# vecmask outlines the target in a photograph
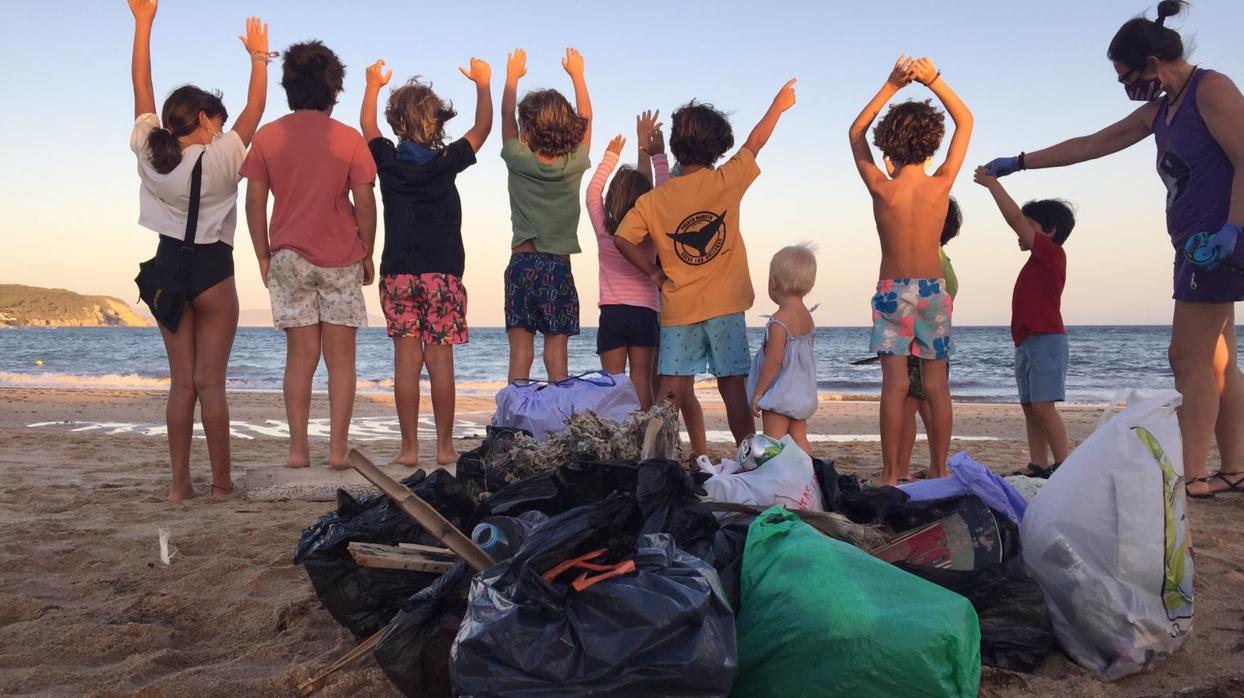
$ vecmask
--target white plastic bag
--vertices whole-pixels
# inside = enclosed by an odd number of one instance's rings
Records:
[[[1133,392],[1126,409],[1103,424],[1071,454],[1030,503],[1020,530],[1025,564],[1044,592],[1059,642],[1075,661],[1109,681],[1153,667],[1161,658],[1176,651],[1191,633],[1193,612],[1191,544],[1187,520],[1180,433],[1176,412],[1182,397],[1173,390],[1145,396]]]
[[[591,411],[601,418],[621,422],[640,407],[637,393],[633,384],[625,374],[612,375],[602,371],[593,371],[552,383],[524,379],[512,383],[496,393],[497,408],[491,420],[492,426],[526,429],[540,442],[548,435],[562,431],[573,413]]]
[[[779,505],[788,509],[818,511],[823,511],[821,494],[816,482],[811,458],[788,435],[781,440],[781,451],[765,460],[753,469],[732,471],[740,465],[732,461],[723,461],[715,473],[703,485],[709,500],[753,505],[763,507]],[[713,472],[701,464],[702,471]]]

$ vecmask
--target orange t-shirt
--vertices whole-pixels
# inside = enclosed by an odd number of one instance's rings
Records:
[[[616,236],[636,245],[649,237],[654,242],[662,268],[669,280],[662,289],[661,325],[667,326],[685,325],[748,310],[754,299],[745,246],[739,228],[739,209],[742,196],[760,172],[753,154],[744,147],[721,167],[672,178],[665,184],[640,197],[616,230]]]
[[[275,198],[268,232],[271,250],[292,249],[317,267],[343,267],[363,260],[367,252],[358,233],[349,196],[349,189],[374,183],[377,167],[360,132],[318,111],[300,109],[264,126],[255,134],[250,151],[241,167],[241,175],[251,180],[267,184]]]

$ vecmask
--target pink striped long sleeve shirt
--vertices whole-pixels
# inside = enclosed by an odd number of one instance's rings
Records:
[[[606,182],[618,163],[618,153],[606,152],[587,187],[585,206],[596,235],[599,254],[599,282],[600,294],[599,305],[628,305],[660,310],[660,291],[646,275],[627,261],[618,250],[605,224],[604,191]],[[669,177],[668,161],[664,153],[651,156],[656,187],[661,186]],[[655,248],[650,240],[646,240],[638,247],[655,262]]]

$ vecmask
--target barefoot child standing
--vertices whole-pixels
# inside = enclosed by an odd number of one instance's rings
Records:
[[[1008,224],[1017,233],[1020,250],[1029,251],[1029,258],[1017,277],[1013,292],[1011,332],[1016,347],[1015,372],[1020,400],[1024,413],[1030,453],[1029,475],[1048,477],[1069,455],[1067,431],[1055,404],[1065,399],[1065,385],[1069,361],[1069,346],[1060,306],[1067,275],[1067,259],[1063,246],[1075,225],[1074,213],[1067,203],[1057,200],[1028,201],[1021,210],[996,177],[990,176],[984,167],[977,167],[974,180],[989,190]]]
[[[577,231],[580,213],[579,191],[583,175],[588,169],[592,111],[584,76],[584,60],[577,50],[568,47],[562,64],[575,86],[576,108],[554,89],[530,91],[516,107],[518,81],[526,74],[526,54],[522,48],[508,55],[506,80],[502,101],[502,158],[507,166],[513,235],[511,244],[512,256],[505,272],[505,315],[509,349],[509,382],[530,377],[536,332],[544,336],[543,358],[549,381],[564,380],[568,374],[567,338],[579,334],[579,300],[568,255],[580,253]]]
[[[746,377],[750,366],[744,314],[754,300],[745,247],[739,227],[741,199],[760,172],[755,160],[785,111],[795,104],[794,79],[782,88],[741,149],[719,169],[713,166],[735,144],[732,129],[726,116],[709,105],[692,102],[678,109],[672,119],[670,146],[683,174],[640,198],[618,228],[613,240],[624,257],[649,277],[662,293],[661,329],[658,368],[660,379],[659,396],[673,394],[673,402],[682,405],[698,374],[707,370],[716,377],[735,443],[754,432],[755,425],[746,395]],[[704,428],[687,425],[693,452],[706,452]],[[657,267],[638,245],[650,239],[656,247],[661,266]]]
[[[814,342],[815,325],[811,313],[803,301],[815,283],[816,261],[813,251],[806,245],[784,247],[776,253],[771,261],[767,295],[779,306],[767,323],[764,343],[753,359],[747,382],[748,394],[753,415],[761,417],[763,434],[778,441],[789,434],[798,446],[811,456],[811,449],[807,437],[807,422],[815,413],[818,403]]]
[[[964,160],[972,129],[972,115],[928,59],[899,58],[887,81],[852,124],[849,135],[856,166],[872,197],[882,253],[878,287],[872,302],[874,323],[871,350],[881,356],[883,375],[880,428],[883,457],[883,481],[891,486],[897,483],[904,417],[904,404],[908,389],[907,356],[919,357],[924,388],[930,411],[931,478],[945,476],[953,420],[946,365],[952,354],[952,301],[946,290],[939,253],[941,235],[948,210],[950,190]],[[866,138],[868,128],[889,98],[914,80],[930,88],[946,108],[957,126],[944,163],[930,176],[924,171],[944,136],[944,116],[928,103],[911,101],[893,106],[875,129],[874,140],[894,172],[889,178],[875,163]]]
[[[379,90],[392,78],[392,71],[384,72],[384,61],[378,61],[366,70],[366,86],[361,113],[361,128],[377,167],[384,209],[386,237],[381,261],[379,291],[388,333],[394,343],[395,399],[402,439],[401,451],[393,462],[413,467],[419,465],[418,434],[421,371],[427,365],[436,430],[436,462],[444,466],[458,460],[452,441],[455,399],[453,346],[469,342],[466,319],[467,293],[463,285],[464,249],[461,231],[462,207],[455,181],[458,174],[473,164],[492,127],[491,70],[486,62],[473,58],[461,72],[476,85],[477,99],[474,125],[461,139],[445,144],[445,122],[457,115],[452,106],[437,96],[430,86],[414,78],[391,93],[384,115],[400,142],[396,145],[381,134],[376,117]]]

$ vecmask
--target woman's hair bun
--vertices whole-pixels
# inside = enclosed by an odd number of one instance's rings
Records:
[[[1166,18],[1176,16],[1182,12],[1188,4],[1187,0],[1162,0],[1157,7],[1157,23],[1162,24]]]

